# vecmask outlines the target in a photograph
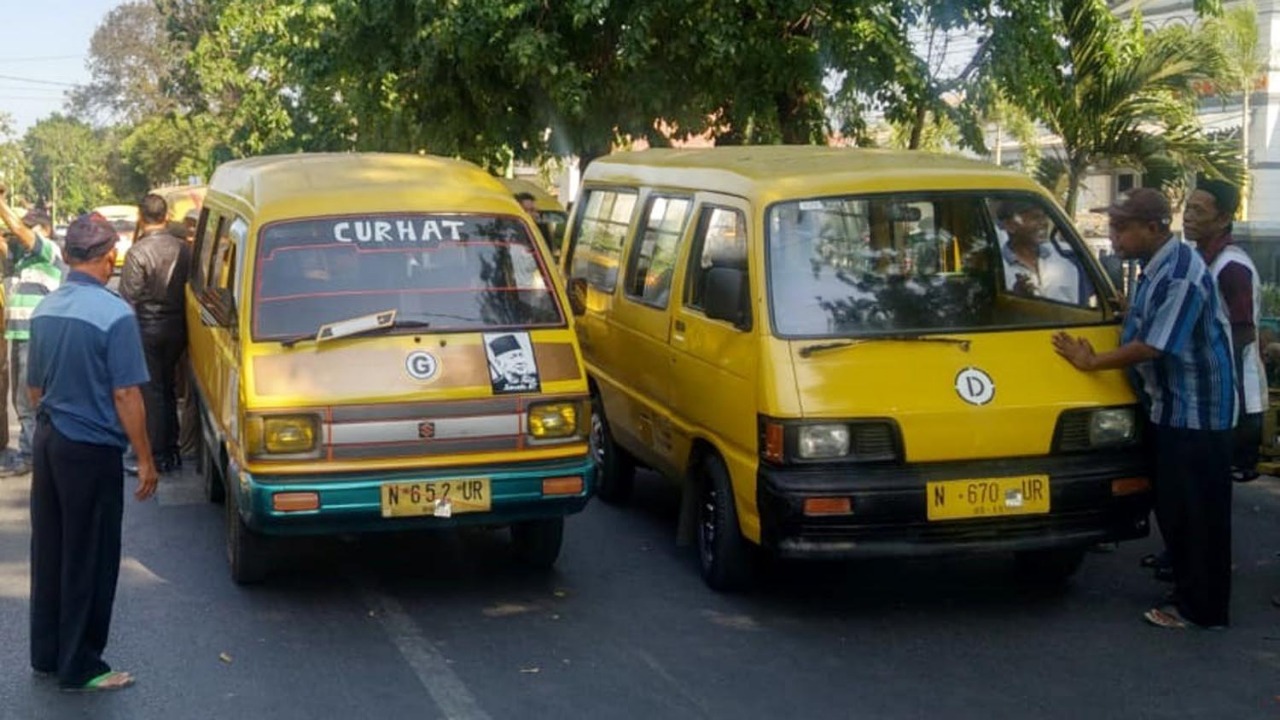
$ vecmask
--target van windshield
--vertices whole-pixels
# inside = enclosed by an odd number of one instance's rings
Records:
[[[477,215],[389,214],[352,217],[333,217],[273,223],[263,229],[258,246],[254,277],[253,336],[255,340],[289,339],[312,334],[325,324],[395,309],[397,321],[415,329],[407,332],[449,332],[516,327],[563,326],[564,320],[547,269],[523,223],[513,218]]]
[[[768,215],[768,265],[771,314],[775,332],[782,337],[842,337],[1099,323],[1111,320],[1103,305],[1112,292],[1088,249],[1053,208],[1033,193],[939,193],[927,194],[855,196],[784,202],[771,206]]]

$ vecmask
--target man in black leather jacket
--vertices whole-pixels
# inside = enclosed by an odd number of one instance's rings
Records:
[[[184,302],[184,289],[188,276],[190,260],[189,243],[169,233],[167,202],[160,195],[148,194],[139,205],[139,236],[126,255],[119,286],[121,296],[133,306],[139,324],[150,380],[143,388],[149,439],[157,468],[162,472],[174,471],[180,464],[175,379],[178,364],[187,342]]]

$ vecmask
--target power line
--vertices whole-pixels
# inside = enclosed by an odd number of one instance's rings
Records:
[[[60,95],[68,91],[52,87],[47,88],[43,87],[34,87],[18,85],[10,85],[0,84],[0,90],[32,92],[53,93],[51,94]]]
[[[38,62],[47,62],[77,59],[82,59],[85,55],[62,55],[60,56],[44,56],[22,57],[0,57],[0,63],[15,63]]]
[[[26,78],[16,76],[0,75],[0,79],[36,84],[69,87],[77,87],[77,84],[45,80]]]

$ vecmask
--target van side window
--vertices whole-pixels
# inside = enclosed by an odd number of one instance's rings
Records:
[[[248,225],[244,219],[236,217],[232,222],[228,231],[229,249],[225,258],[225,270],[220,278],[218,287],[231,289],[237,305],[240,305],[240,285],[238,281],[243,260],[238,251],[238,247],[244,247],[247,241]]]
[[[575,237],[570,239],[571,265],[571,278],[584,278],[590,284],[603,292],[612,293],[616,285],[622,249],[637,201],[637,193],[633,190],[587,190],[580,217],[575,229]]]
[[[707,276],[711,268],[722,267],[746,271],[747,267],[747,245],[745,216],[739,211],[717,207],[705,207],[701,212],[697,231],[694,238],[685,285],[684,302],[688,308],[702,309]]]
[[[203,224],[204,232],[199,237],[193,254],[195,266],[191,275],[193,286],[198,293],[207,290],[210,285],[210,266],[217,240],[223,233],[224,219],[206,210],[207,215]]]
[[[675,198],[656,196],[649,200],[637,241],[633,245],[628,263],[624,288],[628,296],[659,308],[665,308],[668,302],[673,273],[678,252],[678,244],[691,209],[691,201],[686,198]]]

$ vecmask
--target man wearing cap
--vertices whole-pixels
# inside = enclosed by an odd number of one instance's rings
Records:
[[[35,427],[34,409],[29,402],[24,383],[28,358],[28,343],[31,313],[41,300],[60,285],[63,273],[62,262],[56,246],[50,239],[52,223],[46,214],[32,210],[20,223],[11,211],[6,200],[7,188],[0,184],[0,218],[17,238],[7,246],[13,270],[6,283],[5,338],[9,343],[10,383],[13,403],[19,422],[18,450],[0,469],[0,476],[25,475],[31,471],[33,434]]]
[[[120,562],[123,491],[122,451],[130,442],[139,450],[139,480],[134,495],[140,501],[153,495],[158,475],[152,463],[140,386],[148,380],[138,325],[130,306],[104,286],[114,270],[116,231],[102,216],[84,215],[70,225],[64,247],[72,268],[64,284],[41,301],[30,318],[30,363],[22,383],[37,411],[31,503],[31,665],[38,674],[56,674],[60,687],[70,690],[116,690],[133,684],[131,674],[113,671],[101,658],[107,643]]]
[[[1233,480],[1245,483],[1258,477],[1256,468],[1268,395],[1266,372],[1260,351],[1257,320],[1262,312],[1261,279],[1249,255],[1235,243],[1232,236],[1233,220],[1239,205],[1239,192],[1235,186],[1223,180],[1201,178],[1187,200],[1183,218],[1185,236],[1195,244],[1216,282],[1231,325],[1231,338],[1235,361],[1237,398],[1241,412],[1234,435],[1233,460]]]
[[[523,346],[514,335],[502,335],[489,340],[489,345],[494,373],[492,384],[493,390],[498,393],[521,392],[537,392],[540,384],[536,366]]]
[[[144,388],[149,427],[150,444],[160,471],[167,472],[180,466],[176,381],[179,361],[186,347],[185,289],[190,263],[190,246],[186,241],[172,235],[168,227],[168,205],[162,196],[153,193],[145,196],[139,206],[140,234],[128,252],[121,272],[120,295],[134,307],[141,332],[150,380]],[[125,469],[131,473],[135,468],[131,465]]]
[[[1188,245],[1173,238],[1169,228],[1171,213],[1167,199],[1155,189],[1141,188],[1119,198],[1106,211],[1113,245],[1122,258],[1139,260],[1143,266],[1117,349],[1097,354],[1087,340],[1060,332],[1052,339],[1058,353],[1082,371],[1128,369],[1147,412],[1157,518],[1172,565],[1176,589],[1171,602],[1149,609],[1143,616],[1149,624],[1170,628],[1227,626],[1231,576],[1231,494],[1230,461],[1236,396],[1229,324],[1212,277],[1201,257]]]

